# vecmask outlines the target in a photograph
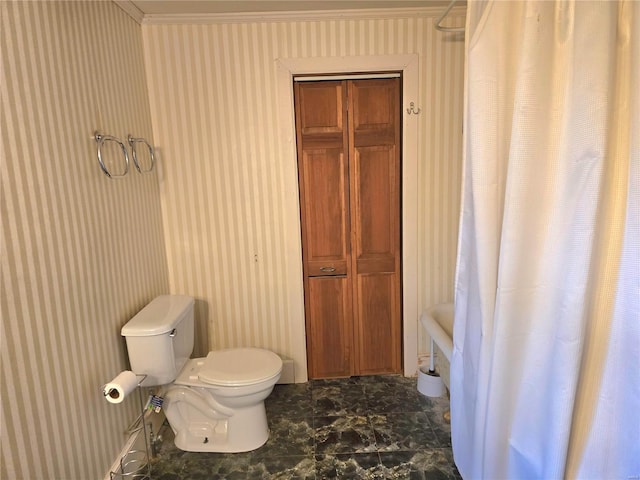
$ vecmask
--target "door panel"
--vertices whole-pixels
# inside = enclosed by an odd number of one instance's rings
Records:
[[[399,79],[386,80],[374,80],[354,81],[349,84],[349,98],[352,104],[351,110],[352,114],[349,119],[351,132],[353,136],[351,140],[351,147],[358,147],[376,145],[399,145],[399,133],[400,129],[399,116]]]
[[[350,293],[350,286],[346,276],[337,276],[333,277],[312,277],[307,279],[307,294],[308,300],[306,304],[309,328],[307,334],[313,341],[307,343],[310,372],[311,378],[343,377],[351,375],[352,367],[352,356],[351,352],[352,336],[351,318],[352,314],[352,301]]]
[[[341,149],[310,149],[303,151],[301,164],[302,178],[305,195],[315,200],[303,204],[305,221],[304,225],[306,241],[305,261],[308,275],[346,274],[348,237],[348,220],[345,207],[347,203],[347,185],[345,185],[346,169],[345,156]]]
[[[309,374],[312,379],[378,373],[398,373],[401,369],[400,240],[400,136],[399,79],[351,80],[295,83],[295,99],[305,295],[305,309]]]
[[[350,84],[351,90],[351,98],[354,106],[353,113],[353,127],[357,132],[389,128],[393,129],[395,117],[397,116],[396,107],[394,86],[398,82],[394,80],[380,79],[382,80],[374,80],[354,81]]]
[[[387,373],[395,373],[399,370],[400,341],[398,337],[399,329],[395,328],[394,321],[396,320],[397,300],[395,292],[395,280],[393,274],[358,274],[357,279],[357,295],[360,301],[356,302],[358,310],[357,315],[361,320],[358,325],[355,337],[359,354],[359,363],[358,374]]]
[[[396,236],[395,225],[397,214],[397,203],[393,198],[397,193],[394,188],[397,181],[395,177],[395,150],[393,146],[356,147],[354,157],[355,161],[354,170],[355,174],[354,187],[354,193],[356,222],[359,226],[359,234],[356,239],[356,254],[358,258],[367,257],[385,256],[393,258],[395,251]]]
[[[400,237],[400,131],[399,80],[382,80],[354,81],[349,84],[349,111],[353,114],[348,118],[349,140],[349,174],[352,203],[351,232],[354,251],[351,259],[353,275],[357,286],[354,292],[355,311],[354,315],[356,348],[355,370],[357,374],[384,373],[396,373],[401,370]]]
[[[299,103],[309,107],[301,110],[298,118],[300,122],[301,133],[305,135],[323,133],[342,133],[343,129],[343,91],[344,83],[339,81],[326,81],[328,82],[306,83],[298,91],[298,97]]]
[[[296,125],[302,233],[308,368],[310,378],[342,377],[351,375],[353,362],[352,289],[349,279],[350,237],[348,210],[349,194],[345,120],[346,116],[346,91],[344,82],[331,82],[295,84]]]

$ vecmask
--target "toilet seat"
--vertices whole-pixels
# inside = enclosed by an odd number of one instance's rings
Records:
[[[250,385],[270,379],[280,374],[282,366],[281,358],[276,354],[270,351],[256,348],[234,348],[209,352],[198,373],[199,380],[207,384],[221,386],[241,386]]]

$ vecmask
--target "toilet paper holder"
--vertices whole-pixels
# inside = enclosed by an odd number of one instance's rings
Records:
[[[144,418],[146,409],[143,403],[142,389],[141,385],[148,376],[145,374],[135,374],[138,380],[136,389],[138,392],[138,399],[140,411],[140,415],[132,422],[125,432],[130,438],[141,431],[144,442],[144,450],[140,450],[133,448],[129,450],[120,458],[118,471],[110,471],[110,480],[139,480],[151,478],[151,465],[149,455],[149,443],[147,433],[147,427]],[[106,390],[107,383],[102,388],[102,393],[106,399],[112,392]],[[135,445],[135,440],[132,445]]]

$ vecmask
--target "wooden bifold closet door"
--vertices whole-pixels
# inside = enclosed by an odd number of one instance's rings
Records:
[[[381,79],[298,82],[294,83],[303,256],[308,367],[310,378],[325,378],[401,372],[400,174],[400,80],[396,78]]]

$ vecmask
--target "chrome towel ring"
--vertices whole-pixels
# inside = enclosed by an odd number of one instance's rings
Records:
[[[122,141],[113,136],[107,135],[103,135],[97,131],[94,134],[94,138],[97,143],[97,156],[99,164],[104,174],[111,179],[123,177],[128,173],[129,165],[129,156],[126,147]],[[120,146],[124,159],[124,168],[118,173],[111,173],[103,161],[101,149],[104,143],[109,141],[115,142]]]
[[[148,173],[152,171],[155,164],[154,148],[150,145],[148,141],[143,138],[135,138],[129,134],[128,137],[128,142],[131,148],[133,159],[134,164],[139,173]],[[141,167],[138,161],[137,156],[135,145],[137,143],[144,143],[149,150],[150,160],[150,167],[144,171]]]

